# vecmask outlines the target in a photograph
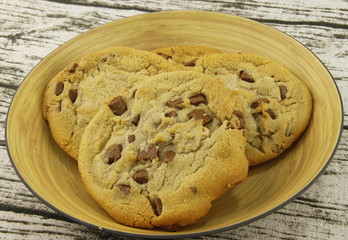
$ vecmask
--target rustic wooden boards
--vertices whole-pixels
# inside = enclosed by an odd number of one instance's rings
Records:
[[[346,1],[317,1],[313,2],[299,1],[295,2],[281,1],[236,2],[222,1],[217,2],[203,1],[188,2],[184,1],[149,1],[145,3],[141,1],[117,1],[117,5],[111,1],[38,1],[8,1],[0,3],[0,58],[2,62],[0,69],[0,146],[1,175],[0,186],[2,194],[0,196],[0,238],[11,239],[37,238],[41,237],[69,239],[80,238],[111,239],[113,236],[70,222],[64,217],[49,209],[31,194],[19,180],[11,166],[6,151],[4,123],[6,118],[6,113],[12,97],[21,81],[40,60],[61,44],[79,34],[102,24],[125,17],[143,13],[161,10],[208,10],[237,15],[254,19],[276,28],[292,36],[313,51],[331,72],[341,92],[344,103],[348,107],[347,51],[347,17],[348,9]],[[230,239],[242,239],[246,238],[273,239],[283,238],[298,239],[344,239],[346,232],[348,192],[347,188],[348,176],[347,172],[348,146],[348,116],[346,111],[344,129],[341,142],[334,157],[326,171],[312,187],[293,202],[265,218],[234,230],[218,234],[214,234],[211,238]]]

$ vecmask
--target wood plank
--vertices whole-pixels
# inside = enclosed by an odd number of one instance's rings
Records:
[[[336,13],[338,12],[347,14],[347,3],[341,0],[329,1],[324,0],[312,1],[285,1],[287,0],[273,1],[264,0],[258,1],[211,1],[207,0],[189,1],[180,0],[176,1],[156,1],[124,0],[117,1],[107,0],[101,0],[97,1],[89,0],[68,0],[66,1],[54,0],[50,2],[63,3],[68,5],[87,6],[99,8],[134,9],[141,11],[148,12],[168,10],[187,10],[217,11],[219,12],[233,14],[254,19],[267,19],[275,21],[285,21],[287,25],[292,22],[295,23],[303,24],[303,20],[310,24],[322,25],[333,24],[330,26],[340,26],[339,24],[345,25],[347,20],[347,15]]]
[[[32,16],[32,8],[29,1],[28,6],[22,5],[9,5],[8,8],[15,11],[15,20],[6,21],[4,26],[0,32],[0,38],[6,48],[1,58],[6,62],[6,67],[2,68],[0,74],[1,84],[7,86],[15,88],[17,86],[12,83],[8,84],[9,81],[14,81],[18,84],[25,76],[38,62],[41,59],[61,44],[77,35],[101,24],[127,16],[127,14],[116,16],[111,12],[109,8],[98,8],[98,13],[88,5],[84,6],[76,5],[72,4],[67,10],[62,11],[56,10],[56,3],[46,6],[46,15],[39,11],[36,15]],[[348,81],[344,73],[348,70],[346,64],[348,56],[347,51],[348,46],[344,44],[348,37],[347,34],[342,33],[342,29],[325,26],[301,25],[299,28],[298,24],[283,24],[268,22],[264,19],[260,18],[259,20],[288,34],[301,42],[316,54],[321,59],[331,72],[337,81]],[[340,87],[346,90],[345,84],[339,83]],[[22,26],[22,29],[17,29],[12,26]],[[9,10],[0,9],[4,14]],[[22,65],[24,58],[27,65]],[[106,18],[100,19],[101,15]]]
[[[102,24],[125,17],[148,12],[167,10],[196,10],[215,11],[250,18],[274,27],[295,38],[307,47],[322,60],[331,73],[341,92],[344,104],[348,106],[348,87],[347,68],[348,48],[347,44],[348,12],[348,2],[343,0],[293,1],[272,1],[268,0],[250,1],[212,1],[208,0],[186,1],[153,0],[144,2],[139,0],[121,0],[116,2],[109,0],[83,0],[39,1],[34,0],[24,1],[6,0],[0,2],[0,59],[1,63],[0,72],[0,169],[1,173],[0,180],[0,239],[37,239],[41,238],[58,239],[114,239],[115,236],[74,223],[50,209],[38,200],[24,185],[15,173],[8,158],[5,147],[4,130],[6,115],[11,99],[20,83],[35,65],[48,54],[63,43],[77,35]],[[342,134],[342,140],[332,160],[322,176],[303,194],[291,203],[264,218],[237,229],[205,237],[207,239],[281,239],[345,239],[348,234],[346,224],[348,220],[347,212],[348,192],[347,184],[348,180],[348,111],[345,107],[345,129]]]

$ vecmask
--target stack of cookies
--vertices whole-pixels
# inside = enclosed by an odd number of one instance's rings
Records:
[[[161,227],[170,231],[177,231],[205,216],[211,207],[211,202],[231,188],[245,180],[249,168],[273,159],[283,152],[302,134],[308,123],[311,114],[312,102],[311,95],[305,84],[280,64],[268,58],[252,53],[224,53],[212,48],[193,46],[177,46],[147,51],[118,47],[86,55],[76,62],[72,63],[56,75],[48,84],[43,103],[43,116],[48,121],[52,135],[60,147],[78,162],[81,178],[88,193],[105,211],[119,223],[131,226],[145,228]]]

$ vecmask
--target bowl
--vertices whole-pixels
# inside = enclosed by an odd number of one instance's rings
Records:
[[[24,80],[13,98],[6,121],[6,137],[8,152],[14,168],[23,182],[31,192],[51,208],[72,220],[85,225],[113,233],[135,237],[150,238],[174,238],[194,236],[219,232],[238,227],[261,218],[290,202],[310,186],[326,168],[338,144],[342,129],[343,113],[340,94],[330,74],[318,58],[296,40],[273,28],[251,20],[231,15],[208,12],[192,11],[174,11],[144,14],[115,21],[91,30],[76,37],[59,47],[40,62]],[[125,46],[147,50],[174,45],[201,45],[216,48],[226,52],[249,51],[269,57],[283,64],[306,83],[312,93],[314,105],[311,119],[307,128],[299,140],[289,149],[272,161],[250,169],[249,177],[242,183],[213,202],[210,212],[196,223],[177,232],[169,232],[159,229],[142,229],[125,226],[117,223],[89,197],[84,188],[78,172],[77,162],[60,149],[51,136],[48,125],[42,117],[41,106],[46,85],[53,76],[72,61],[80,58],[83,54],[114,46]]]

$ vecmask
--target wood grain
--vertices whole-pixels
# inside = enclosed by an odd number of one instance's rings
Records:
[[[21,81],[42,58],[66,41],[90,29],[113,20],[142,13],[163,10],[203,10],[220,12],[254,19],[280,30],[295,38],[315,53],[331,72],[341,92],[345,107],[345,119],[341,142],[330,164],[324,173],[313,186],[293,202],[272,214],[255,222],[231,231],[206,237],[206,239],[282,239],[344,239],[348,234],[346,226],[348,219],[347,213],[348,191],[347,155],[348,147],[348,116],[346,111],[348,104],[348,88],[347,69],[348,47],[346,43],[348,37],[347,30],[347,1],[341,1],[254,1],[161,1],[117,1],[117,5],[112,1],[13,1],[7,0],[0,3],[0,114],[0,155],[1,175],[0,186],[2,194],[0,194],[0,238],[11,239],[35,239],[45,237],[49,239],[115,239],[112,235],[93,230],[75,223],[71,223],[67,219],[51,210],[34,197],[19,180],[11,166],[5,148],[4,130],[6,115],[11,99]]]
[[[336,144],[340,130],[341,120],[337,121],[335,117],[327,117],[342,115],[339,96],[332,79],[320,62],[304,47],[285,35],[273,29],[246,19],[219,14],[200,12],[168,12],[142,15],[110,23],[85,33],[71,40],[46,57],[28,76],[16,93],[9,116],[7,138],[10,153],[16,167],[25,181],[38,196],[58,210],[83,222],[118,232],[149,235],[168,235],[195,234],[239,224],[264,214],[290,199],[309,184],[326,164]],[[81,182],[75,163],[60,150],[50,137],[47,125],[43,120],[37,118],[41,113],[42,96],[48,82],[61,69],[87,52],[97,51],[114,46],[128,46],[146,50],[180,44],[187,45],[202,44],[226,51],[252,51],[270,57],[282,63],[305,82],[311,91],[314,104],[311,121],[305,133],[297,144],[275,161],[251,169],[247,180],[232,191],[216,201],[214,207],[202,221],[177,233],[170,233],[157,230],[143,230],[126,227],[115,223],[86,193]],[[332,129],[324,134],[320,129]]]

